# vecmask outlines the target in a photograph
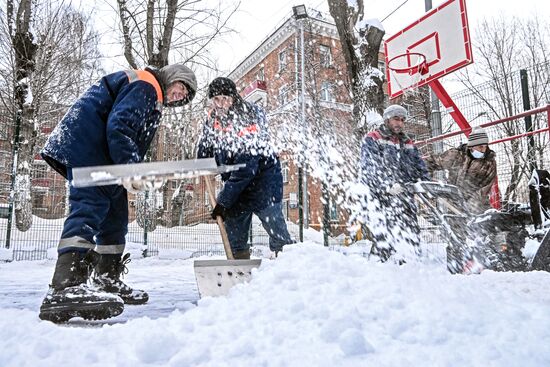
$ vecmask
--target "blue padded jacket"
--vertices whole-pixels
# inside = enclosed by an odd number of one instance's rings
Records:
[[[162,112],[163,92],[154,70],[132,70],[116,72],[105,76],[87,90],[71,107],[49,137],[41,153],[41,157],[66,178],[66,167],[77,167],[103,165],[135,163],[142,161],[157,129]]]

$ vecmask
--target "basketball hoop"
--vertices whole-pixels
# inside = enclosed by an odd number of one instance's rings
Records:
[[[422,76],[428,74],[429,68],[425,55],[417,52],[410,52],[408,53],[400,54],[390,59],[387,64],[388,69],[391,76],[390,80],[396,84],[403,93],[410,93],[414,94],[414,92],[422,78]]]

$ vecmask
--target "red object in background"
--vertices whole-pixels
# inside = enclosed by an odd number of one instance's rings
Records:
[[[242,93],[242,96],[245,97],[247,96],[255,90],[258,89],[265,91],[267,91],[266,81],[255,79],[257,80],[252,81],[244,90]]]
[[[498,176],[495,176],[495,181],[492,186],[491,189],[489,196],[490,203],[492,207],[498,210],[500,210],[502,206],[500,193],[498,185]]]
[[[453,119],[457,124],[462,131],[467,130],[464,135],[468,136],[471,131],[471,126],[452,99],[440,82],[436,79],[428,84],[437,96],[446,109],[450,114]]]

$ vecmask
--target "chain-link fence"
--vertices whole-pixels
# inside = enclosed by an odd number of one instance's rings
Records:
[[[549,126],[549,114],[545,108],[550,102],[550,63],[544,63],[523,71],[514,72],[499,80],[490,81],[453,95],[453,100],[471,126],[484,126],[491,142],[497,142],[489,147],[496,152],[499,188],[503,202],[525,202],[529,199],[527,183],[532,173],[532,168],[547,169],[550,165],[549,151],[549,133],[542,133],[526,136],[527,130],[525,118],[530,119],[531,131],[541,131]],[[444,151],[467,141],[465,134],[458,134],[420,147],[424,155]],[[448,111],[443,111],[441,118],[444,135],[451,135],[461,130],[453,120]],[[536,112],[524,117],[525,99],[528,95],[529,107]],[[423,136],[418,140],[427,140],[429,136]],[[520,135],[517,139],[505,140]],[[523,82],[528,84],[522,84],[522,73],[524,78]],[[529,83],[533,79],[537,83]]]
[[[550,63],[545,63],[529,69],[512,73],[501,80],[494,80],[476,86],[452,96],[453,100],[472,127],[477,126],[485,127],[491,143],[490,148],[496,152],[498,186],[502,203],[514,202],[528,205],[529,199],[528,183],[533,168],[549,169],[550,137],[549,127],[550,109]],[[441,116],[443,131],[442,137],[431,138],[427,136],[421,136],[418,143],[423,154],[439,153],[467,142],[466,137],[452,118],[449,111],[442,111]],[[446,242],[439,233],[439,229],[421,216],[420,220],[423,240],[437,243]],[[522,77],[528,81],[537,80],[532,84],[522,84]],[[531,112],[523,113],[529,107]],[[529,122],[532,128],[528,132]]]
[[[67,182],[40,159],[34,159],[30,177],[12,181],[10,172],[13,164],[13,156],[10,142],[13,135],[13,121],[9,115],[0,115],[0,124],[6,128],[0,129],[0,198],[0,259],[30,260],[54,257],[67,211]],[[172,251],[185,251],[190,256],[209,254],[223,254],[223,248],[217,227],[210,218],[210,206],[207,199],[205,185],[200,179],[182,181],[168,181],[157,194],[146,197],[130,197],[130,224],[126,242],[142,247],[144,255],[154,255]],[[534,164],[540,169],[547,169],[550,164],[548,152],[548,133],[534,135],[532,139],[525,137],[492,145],[497,154],[499,186],[505,200],[525,202],[527,198],[527,181],[530,174],[530,165]],[[522,112],[524,104],[521,88],[521,76],[519,71],[497,81],[491,81],[453,95],[453,99],[472,126],[482,125]],[[537,83],[529,92],[532,107],[546,105],[550,99],[547,86],[550,79],[549,63],[526,70],[529,80],[536,79]],[[494,141],[526,132],[524,117],[519,117],[487,128],[490,140]],[[421,215],[422,238],[425,243],[434,243],[434,252],[439,252],[443,247],[435,244],[445,242],[440,236],[437,227],[431,225]],[[268,237],[259,223],[255,221],[249,233],[249,241],[255,251],[261,252],[268,243]],[[423,154],[455,147],[466,140],[463,134],[458,134],[437,143],[425,145],[422,149]],[[548,127],[548,113],[538,113],[532,116],[533,131]],[[459,130],[448,113],[442,111],[443,134]],[[15,215],[10,230],[8,224],[10,193],[15,191],[13,209]],[[32,202],[32,224],[25,220],[25,199]],[[30,182],[30,196],[20,188],[13,184]],[[298,238],[298,226],[289,222],[289,228],[293,237]],[[339,239],[330,239],[331,245],[339,245],[344,242]],[[420,136],[418,140],[426,139],[430,136]]]
[[[223,255],[223,247],[217,226],[210,218],[211,205],[205,202],[206,194],[202,179],[195,185],[184,182],[175,183],[169,182],[156,194],[130,196],[130,221],[127,242],[141,247],[145,256],[155,256],[160,252],[181,251],[186,252],[185,256],[195,256],[212,254]],[[54,257],[66,215],[66,181],[46,168],[48,178],[42,178],[33,185],[33,221],[31,227],[20,229],[17,225],[17,213],[15,213],[11,231],[7,230],[8,222],[7,215],[8,203],[3,203],[0,209],[5,209],[0,220],[0,248],[8,249],[14,260],[34,260]],[[259,222],[253,221],[249,234],[249,242],[256,251],[265,251],[259,247],[268,246],[268,236]],[[2,185],[0,189],[4,192],[9,192],[9,185]],[[292,233],[297,237],[297,228],[290,227]],[[176,187],[172,191],[169,187]]]

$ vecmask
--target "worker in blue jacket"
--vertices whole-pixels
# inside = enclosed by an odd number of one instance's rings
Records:
[[[118,164],[134,164],[143,160],[159,125],[163,107],[183,106],[193,99],[197,89],[196,77],[189,68],[181,64],[172,64],[159,69],[129,70],[116,72],[105,76],[87,90],[71,107],[49,137],[41,153],[43,159],[68,180],[72,180],[72,170],[77,167]],[[145,189],[145,183],[125,183],[124,187],[117,185],[80,188],[70,187],[69,198],[70,212],[65,221],[58,247],[58,258],[50,288],[41,306],[39,318],[54,321],[63,321],[75,317],[102,319],[112,317],[122,312],[125,303],[136,304],[148,302],[147,292],[133,289],[120,279],[129,259],[122,256],[128,227],[128,209],[127,192],[136,193]],[[88,283],[91,268],[94,272],[91,288]]]
[[[212,218],[223,217],[233,255],[237,259],[250,259],[248,235],[253,213],[257,215],[269,236],[270,249],[276,254],[281,251],[284,245],[294,243],[288,231],[282,212],[283,183],[280,162],[270,143],[266,117],[263,109],[254,104],[244,101],[237,91],[235,83],[228,78],[220,77],[213,80],[209,85],[208,96],[211,100],[211,107],[199,140],[197,158],[215,157],[218,165],[246,164],[245,168],[222,174],[224,185],[217,197],[217,204],[212,212]]]
[[[371,253],[378,256],[382,262],[387,261],[392,255],[396,254],[395,261],[400,262],[405,261],[405,257],[417,257],[420,253],[420,229],[417,217],[417,208],[415,204],[413,193],[407,189],[407,185],[419,181],[426,181],[430,179],[426,165],[421,156],[410,135],[404,132],[405,123],[408,117],[407,109],[399,105],[390,105],[384,110],[383,117],[384,123],[378,128],[368,133],[363,140],[361,150],[362,182],[370,188],[371,200],[375,201],[369,208],[365,208],[365,216],[369,217],[370,229],[374,238],[374,243],[371,249]]]

